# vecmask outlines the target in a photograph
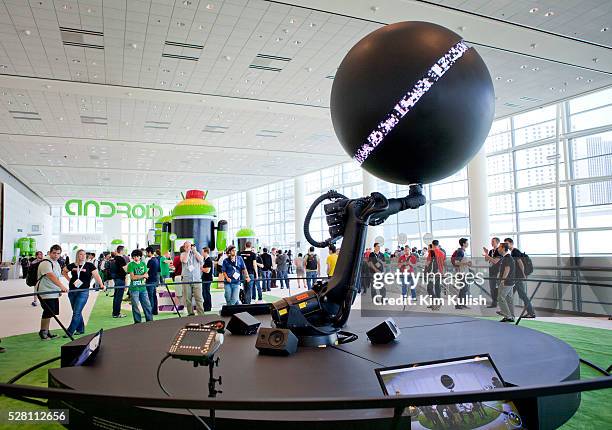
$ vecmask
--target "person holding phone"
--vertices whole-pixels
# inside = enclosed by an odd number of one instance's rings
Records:
[[[201,269],[203,261],[203,257],[198,251],[195,245],[189,241],[185,241],[183,247],[184,251],[181,253],[180,260],[182,268],[183,295],[187,311],[189,316],[194,316],[193,305],[193,299],[195,299],[196,310],[198,315],[204,315],[202,288],[202,273]]]

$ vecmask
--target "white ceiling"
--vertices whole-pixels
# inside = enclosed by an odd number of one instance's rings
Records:
[[[211,198],[243,190],[350,160],[336,141],[329,117],[329,95],[335,71],[346,52],[363,36],[389,22],[428,18],[461,33],[480,52],[494,77],[497,116],[504,116],[612,84],[612,31],[599,31],[612,23],[612,2],[602,0],[576,1],[445,0],[437,2],[466,12],[415,1],[310,0],[289,2],[299,6],[256,0],[201,1],[197,0],[108,0],[50,1],[0,0],[0,164],[51,204],[60,204],[69,198],[99,198],[175,202],[180,191],[193,187],[209,189]],[[522,27],[465,13],[472,12],[531,27]],[[541,32],[537,29],[568,35],[597,45]],[[539,13],[528,12],[537,5]],[[541,15],[552,9],[555,15]]]

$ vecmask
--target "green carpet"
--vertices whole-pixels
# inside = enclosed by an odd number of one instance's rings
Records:
[[[521,325],[555,336],[573,346],[581,357],[606,369],[612,362],[612,330],[598,329],[529,320],[522,320]],[[37,333],[9,337],[2,340],[2,346],[7,347],[7,352],[0,355],[0,381],[5,382],[19,372],[35,364],[59,355],[61,345],[69,340],[60,338],[44,342],[39,340]],[[574,417],[561,428],[565,430],[585,430],[609,428],[612,418],[612,389],[583,393],[581,405]],[[92,311],[87,327],[87,332],[92,333],[103,327],[105,330],[133,323],[131,316],[121,319],[111,319],[112,297],[100,295]],[[19,381],[20,384],[47,386],[47,368],[59,367],[59,361],[28,375]],[[0,396],[0,411],[34,410],[43,408]],[[57,424],[48,424],[36,425],[19,425],[19,429],[59,429],[64,427]],[[583,379],[600,376],[597,372],[583,365],[581,371]],[[155,319],[174,318],[176,314],[164,313]],[[269,302],[278,299],[274,296],[264,295],[265,300]],[[17,428],[13,425],[0,425],[0,429]]]

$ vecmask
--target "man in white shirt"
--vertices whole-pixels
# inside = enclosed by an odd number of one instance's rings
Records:
[[[60,280],[62,276],[62,270],[58,260],[61,254],[62,250],[59,245],[53,245],[50,249],[48,256],[38,265],[38,282],[35,288],[37,293],[39,293],[39,298],[43,310],[40,327],[39,335],[42,340],[49,340],[58,336],[49,331],[51,318],[55,315],[59,315],[59,298],[62,292],[68,292],[68,289]],[[46,293],[41,295],[40,293]]]

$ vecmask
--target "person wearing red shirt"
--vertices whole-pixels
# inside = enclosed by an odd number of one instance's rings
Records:
[[[416,299],[416,288],[413,288],[414,284],[414,279],[412,275],[414,272],[414,268],[417,262],[416,256],[411,252],[410,248],[406,246],[404,249],[403,253],[398,260],[399,270],[401,274],[400,278],[401,282],[402,293],[402,297],[407,297],[407,291],[409,286],[411,290],[411,295],[412,299]]]
[[[181,255],[184,251],[184,247],[182,246],[181,245],[179,253],[173,258],[174,274],[175,278],[177,276],[181,276],[182,274],[182,265],[180,257]]]

